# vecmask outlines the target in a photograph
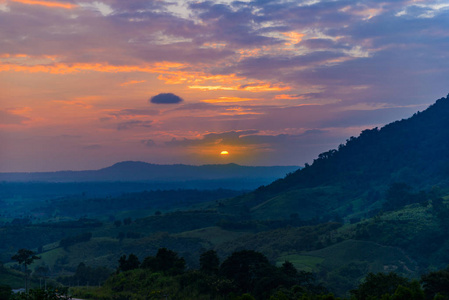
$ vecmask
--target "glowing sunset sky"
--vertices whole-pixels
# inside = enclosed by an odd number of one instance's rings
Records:
[[[351,136],[357,136],[362,130],[407,117],[449,93],[449,1],[425,0],[356,1],[284,0],[237,1],[115,0],[93,1],[0,0],[0,172],[97,169],[124,160],[137,160],[162,164],[180,163],[197,164],[234,162],[245,165],[302,165],[313,160],[321,152],[334,148]],[[219,155],[225,149],[230,155]]]

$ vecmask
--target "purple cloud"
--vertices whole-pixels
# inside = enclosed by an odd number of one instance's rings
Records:
[[[150,102],[156,104],[177,104],[183,101],[184,100],[180,97],[172,93],[162,93],[151,97]]]
[[[117,125],[117,130],[127,130],[141,127],[146,128],[150,128],[151,126],[152,121],[133,120],[130,121],[122,122]]]
[[[142,140],[141,143],[148,147],[152,147],[156,146],[156,142],[155,141],[151,139],[146,139],[148,140]]]

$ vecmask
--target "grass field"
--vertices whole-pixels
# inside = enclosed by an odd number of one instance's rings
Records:
[[[294,265],[296,269],[304,271],[311,272],[318,270],[319,265],[324,261],[324,258],[322,257],[308,255],[292,254],[293,255],[288,255],[280,256],[276,262],[276,266],[281,266],[285,261],[289,261],[290,262]]]
[[[205,240],[213,246],[233,240],[240,237],[245,236],[249,232],[239,231],[232,231],[224,230],[216,226],[208,227],[190,231],[183,232],[175,235],[176,236],[188,238],[197,238]]]

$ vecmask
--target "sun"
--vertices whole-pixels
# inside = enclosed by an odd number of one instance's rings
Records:
[[[224,150],[222,151],[221,151],[220,155],[226,156],[224,155],[229,155],[229,152],[225,150]]]

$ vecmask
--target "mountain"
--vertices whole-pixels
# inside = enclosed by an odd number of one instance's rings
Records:
[[[156,181],[160,182],[177,181],[214,180],[237,180],[241,179],[250,180],[261,180],[269,182],[285,176],[287,173],[295,171],[300,167],[294,166],[242,166],[235,164],[224,164],[195,166],[179,164],[173,165],[164,165],[152,164],[136,161],[127,161],[117,163],[109,167],[98,170],[76,171],[43,172],[19,173],[0,173],[0,181],[11,182],[67,182],[118,181],[122,182],[141,181]]]
[[[417,113],[411,117],[382,127],[363,131],[359,137],[350,137],[344,145],[319,155],[313,164],[248,193],[233,198],[228,191],[166,191],[156,190],[93,198],[84,194],[54,198],[43,197],[37,201],[11,194],[1,198],[0,207],[4,209],[0,231],[4,242],[0,246],[0,259],[7,261],[20,248],[40,249],[41,262],[56,272],[70,270],[75,271],[81,262],[89,266],[105,266],[116,268],[120,255],[134,253],[141,260],[164,247],[175,251],[182,256],[190,267],[198,268],[198,258],[204,249],[214,249],[222,259],[241,249],[257,250],[281,267],[288,259],[298,270],[314,272],[319,280],[338,295],[347,295],[370,272],[394,272],[403,276],[417,279],[420,274],[447,267],[449,246],[449,96],[439,100],[425,111]],[[236,165],[208,166],[199,167],[176,165],[169,168],[137,162],[124,162],[101,170],[76,173],[83,178],[125,178],[143,178],[138,174],[149,174],[149,169],[158,174],[158,178],[186,178],[182,170],[188,170],[198,178],[206,174],[221,172],[219,176],[244,175],[242,167]],[[79,241],[79,236],[91,233],[90,241]],[[62,241],[72,241],[67,247],[61,246]],[[92,181],[92,185],[103,185]]]
[[[295,213],[304,218],[315,218],[327,214],[347,217],[356,216],[378,211],[383,207],[387,191],[392,184],[401,183],[409,193],[421,190],[429,190],[435,186],[442,188],[449,188],[449,96],[440,99],[424,111],[415,113],[412,117],[391,123],[383,127],[364,130],[359,137],[352,137],[336,149],[320,154],[312,164],[266,186],[261,187],[252,193],[230,200],[229,205],[246,206],[251,210],[252,216],[259,219],[287,217],[290,213]]]

